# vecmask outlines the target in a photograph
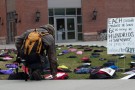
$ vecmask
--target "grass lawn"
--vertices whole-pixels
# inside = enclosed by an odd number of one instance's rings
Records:
[[[72,72],[68,73],[69,77],[69,79],[88,79],[90,75],[91,74],[76,74],[73,72],[75,68],[81,65],[82,65],[82,63],[81,58],[85,56],[89,57],[91,61],[91,67],[102,66],[103,64],[104,63],[108,61],[109,60],[113,60],[118,61],[114,64],[120,68],[124,68],[126,69],[130,67],[129,64],[129,63],[134,60],[131,59],[131,55],[126,55],[126,58],[124,59],[119,59],[119,56],[108,55],[107,52],[107,48],[103,47],[93,46],[82,46],[84,47],[79,49],[77,48],[81,46],[78,45],[76,45],[72,47],[77,49],[77,51],[83,51],[83,54],[82,55],[78,55],[74,52],[70,52],[66,54],[59,56],[57,56],[59,66],[60,65],[64,65],[68,67]],[[8,69],[5,66],[5,64],[9,64],[13,62],[15,59],[15,55],[16,56],[14,53],[10,53],[13,57],[14,55],[14,58],[12,60],[6,61],[0,61],[0,68],[3,69]],[[64,46],[57,46],[57,55],[63,51],[63,50],[67,50],[69,49],[68,47],[63,45]],[[91,56],[91,52],[92,54],[94,50],[103,50],[103,52],[99,52],[100,54],[100,56],[96,58]],[[121,74],[125,71],[121,72],[116,72],[116,76],[115,79],[118,79],[126,75]],[[0,79],[5,79],[3,80],[7,79],[8,75],[6,75],[0,74]],[[82,49],[86,47],[88,47],[92,49],[92,51],[90,51],[84,52],[84,49]],[[72,56],[74,56],[73,55],[78,57],[76,58],[68,58],[66,57]],[[101,58],[106,58],[106,60],[98,60]],[[124,63],[125,60],[125,65]]]

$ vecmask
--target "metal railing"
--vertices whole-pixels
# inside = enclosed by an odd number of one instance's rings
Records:
[[[102,41],[107,40],[107,31],[105,30],[104,30],[97,32],[98,34],[97,40]]]

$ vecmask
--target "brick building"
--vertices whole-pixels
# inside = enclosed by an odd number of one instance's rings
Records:
[[[63,42],[80,41],[80,40],[84,41],[97,40],[98,32],[103,30],[107,28],[107,18],[124,17],[134,17],[135,15],[135,0],[100,0],[102,1],[96,0],[0,0],[0,43],[14,43],[15,37],[19,35],[23,32],[28,29],[35,28],[48,23],[53,24],[56,29],[55,36],[56,42]]]

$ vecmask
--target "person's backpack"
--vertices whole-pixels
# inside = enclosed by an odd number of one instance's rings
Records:
[[[40,32],[36,29],[35,30],[31,32],[26,36],[24,42],[23,40],[23,44],[20,51],[20,57],[25,60],[27,60],[26,63],[29,64],[40,62],[38,61],[39,59],[39,53],[40,55],[43,48],[42,45],[42,36],[44,36],[50,33],[46,33]]]
[[[24,44],[24,53],[28,55],[30,54],[33,49],[35,45],[36,44],[37,44],[35,48],[36,48],[35,51],[37,51],[35,52],[39,54],[41,50],[42,46],[42,36],[46,36],[44,35],[49,33],[41,33],[36,30],[38,29],[35,29],[35,30],[29,33],[29,34],[25,40],[23,46]]]

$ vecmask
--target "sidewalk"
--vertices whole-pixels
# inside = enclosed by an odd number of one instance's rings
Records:
[[[79,42],[72,42],[68,43],[70,42],[64,43],[56,43],[56,45],[71,45],[69,44],[76,45],[90,45],[88,46],[94,45],[103,46],[107,46],[107,41],[90,41],[84,42],[86,41],[81,41]]]
[[[56,45],[68,45],[72,44],[73,45],[87,45],[91,46],[92,45],[105,46],[107,45],[107,42],[105,41],[89,41],[87,42],[83,41],[81,42],[74,42],[60,43],[56,43]],[[0,49],[16,49],[15,46],[15,44],[2,44],[4,45],[0,45]]]
[[[135,81],[133,80],[51,80],[35,81],[29,81],[25,82],[24,80],[1,80],[0,83],[0,90],[134,90],[135,88],[134,88],[135,86],[134,85]]]

